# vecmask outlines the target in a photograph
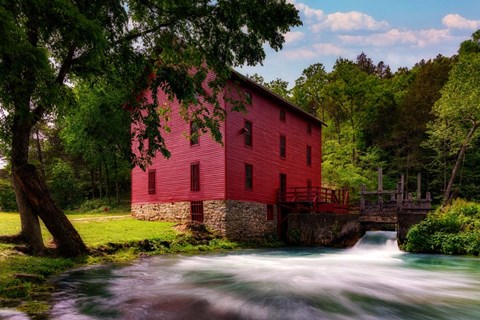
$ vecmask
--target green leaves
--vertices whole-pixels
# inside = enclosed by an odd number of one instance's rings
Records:
[[[475,203],[467,202],[462,200],[458,200],[444,211],[438,210],[434,213],[430,214],[427,219],[412,227],[407,234],[407,242],[405,246],[407,251],[429,253],[457,254],[480,255],[480,205]]]
[[[163,120],[158,118],[163,107],[156,98],[152,101],[141,100],[144,90],[149,90],[155,94],[161,90],[166,92],[170,101],[177,100],[187,121],[191,117],[217,141],[221,141],[219,125],[225,114],[217,100],[232,67],[246,64],[253,65],[262,61],[265,56],[263,45],[267,43],[275,50],[280,49],[284,40],[283,36],[290,28],[301,24],[298,13],[294,6],[286,1],[242,0],[203,1],[181,0],[174,1],[158,0],[143,1],[135,0],[122,0],[75,2],[66,0],[10,1],[0,0],[0,105],[6,116],[0,118],[3,131],[0,137],[8,146],[13,124],[12,118],[17,116],[34,124],[47,115],[67,114],[75,105],[68,87],[77,85],[82,81],[97,82],[110,85],[109,89],[118,94],[117,97],[93,91],[106,99],[102,104],[120,105],[118,97],[125,99],[120,103],[130,105],[132,121],[141,129],[134,134],[139,150],[133,154],[133,163],[144,167],[157,152],[169,157],[169,152],[162,136]],[[93,109],[100,102],[91,97],[82,102],[85,113],[89,107],[85,104],[90,100]],[[217,75],[213,81],[205,82],[209,71]],[[91,89],[80,85],[77,91]]]

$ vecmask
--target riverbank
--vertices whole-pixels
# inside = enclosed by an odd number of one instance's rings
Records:
[[[49,256],[35,257],[24,254],[17,250],[14,245],[0,243],[0,308],[10,308],[26,313],[33,319],[46,319],[51,306],[51,297],[55,290],[54,284],[49,281],[51,277],[71,269],[94,264],[128,262],[142,256],[177,253],[196,253],[210,251],[228,250],[247,247],[248,245],[228,241],[219,237],[203,228],[199,228],[194,225],[177,225],[173,223],[163,222],[140,221],[132,218],[129,212],[99,213],[71,214],[67,215],[74,225],[91,251],[89,255],[71,259]],[[18,213],[0,213],[0,234],[16,234],[20,229],[20,221]],[[51,237],[48,231],[43,229],[45,244],[51,243]]]

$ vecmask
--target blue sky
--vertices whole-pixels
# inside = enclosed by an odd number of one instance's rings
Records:
[[[267,57],[261,66],[240,68],[240,72],[246,74],[258,73],[268,81],[280,78],[289,82],[291,87],[305,68],[314,63],[322,63],[330,72],[338,56],[354,60],[362,51],[376,63],[383,61],[395,71],[399,67],[411,67],[420,60],[433,58],[439,54],[450,56],[455,54],[461,42],[470,38],[471,34],[480,28],[480,0],[288,0],[299,10],[303,26],[295,28],[285,35],[286,41],[283,50],[276,52],[268,48]]]

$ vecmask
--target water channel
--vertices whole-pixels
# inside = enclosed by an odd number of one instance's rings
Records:
[[[60,291],[56,297],[52,315],[52,319],[121,319],[204,320],[311,319],[352,319],[356,320],[389,319],[430,319],[441,320],[480,319],[480,259],[461,257],[411,254],[400,252],[394,239],[396,233],[382,232],[369,232],[354,248],[342,250],[318,248],[291,248],[267,250],[243,250],[238,252],[210,255],[184,256],[179,255],[163,256],[142,259],[131,265],[98,267],[74,271],[59,279]]]

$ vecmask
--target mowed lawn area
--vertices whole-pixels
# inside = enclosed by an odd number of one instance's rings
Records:
[[[81,236],[84,241],[89,248],[93,248],[108,243],[122,243],[147,239],[151,239],[174,240],[178,233],[173,229],[174,223],[169,222],[147,221],[141,221],[131,217],[129,212],[95,213],[67,214],[67,216]],[[20,218],[18,213],[0,213],[0,235],[8,235],[20,232]],[[47,244],[51,240],[51,236],[46,228],[42,225],[42,230],[44,239]]]

